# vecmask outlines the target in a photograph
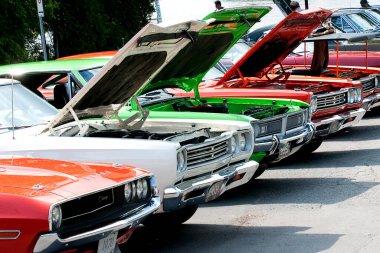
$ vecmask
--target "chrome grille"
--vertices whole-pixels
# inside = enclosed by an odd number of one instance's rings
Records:
[[[296,128],[302,126],[305,120],[304,112],[303,111],[299,113],[298,113],[288,116],[286,127],[286,130],[288,130]]]
[[[229,148],[228,142],[227,140],[223,140],[223,141],[198,148],[188,150],[187,155],[187,164],[189,167],[193,166],[210,161],[214,160],[227,154],[228,154]]]
[[[375,78],[377,77],[371,77],[371,78],[364,80],[360,80],[360,81],[363,86],[363,92],[368,92],[374,89],[375,87]]]
[[[282,123],[283,119],[282,117],[275,120],[264,122],[259,124],[259,133],[257,137],[261,137],[274,134],[281,133],[282,129]]]
[[[340,92],[329,95],[317,96],[317,110],[329,108],[331,108],[347,104],[347,92],[345,91],[341,92]]]

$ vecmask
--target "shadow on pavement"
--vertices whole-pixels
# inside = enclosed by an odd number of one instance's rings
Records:
[[[329,169],[346,167],[351,168],[357,166],[376,166],[380,165],[379,149],[363,149],[358,150],[324,151],[317,151],[309,155],[301,157],[302,156],[293,156],[285,159],[275,164],[271,165],[270,169],[301,169],[324,168],[329,168]]]
[[[225,193],[219,198],[211,202],[201,206],[201,207],[224,206],[242,205],[249,204],[255,205],[276,204],[318,204],[325,205],[338,203],[359,195],[379,184],[375,182],[361,182],[355,181],[345,178],[301,178],[283,179],[259,179],[253,180],[247,184],[238,188],[229,191]]]
[[[173,229],[159,228],[155,229],[142,226],[137,229],[127,244],[122,246],[122,252],[208,252],[261,252],[265,253],[288,252],[297,253],[295,252],[310,253],[319,252],[330,248],[338,240],[341,235],[337,234],[309,234],[303,231],[310,229],[307,227],[292,227],[287,226],[281,227],[256,227],[225,225],[203,224],[185,224]]]

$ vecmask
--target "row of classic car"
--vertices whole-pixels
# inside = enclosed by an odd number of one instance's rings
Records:
[[[249,122],[233,120],[183,119],[166,118],[148,119],[149,112],[141,108],[128,117],[120,118],[117,112],[128,103],[145,84],[163,72],[164,67],[177,59],[177,55],[190,49],[194,40],[203,31],[212,33],[215,26],[229,28],[231,21],[238,22],[243,19],[248,22],[257,20],[270,9],[268,7],[230,10],[231,16],[225,23],[193,21],[163,28],[152,24],[147,25],[118,52],[59,112],[37,95],[30,92],[14,79],[4,79],[1,84],[3,98],[1,102],[1,155],[24,156],[27,161],[35,161],[35,170],[39,171],[41,176],[58,174],[53,179],[63,178],[62,183],[51,184],[36,177],[35,185],[25,187],[38,195],[50,188],[58,200],[43,210],[38,199],[28,198],[30,202],[36,201],[36,213],[41,212],[40,217],[30,217],[30,222],[41,220],[42,225],[25,229],[17,224],[25,218],[16,206],[8,217],[0,217],[2,221],[7,220],[6,227],[1,227],[8,238],[0,242],[4,253],[9,251],[14,244],[18,244],[17,252],[52,252],[88,248],[95,248],[99,252],[111,252],[117,243],[127,240],[124,229],[132,230],[142,220],[140,206],[150,206],[149,212],[159,209],[146,223],[179,224],[192,216],[200,203],[211,201],[227,190],[243,184],[250,180],[258,167],[258,162],[248,160],[253,151],[254,141],[253,128]],[[82,161],[92,164],[96,162],[109,162],[119,173],[123,174],[123,164],[130,164],[148,169],[157,176],[149,181],[141,177],[129,174],[130,182],[125,182],[121,188],[107,189],[104,194],[92,196],[92,191],[102,191],[101,177],[119,178],[109,169],[100,167],[98,172],[90,166],[84,169],[91,171],[82,180],[73,163],[62,164],[61,173],[46,169],[35,157],[71,161]],[[112,203],[129,204],[132,200],[131,209],[120,207],[116,210],[107,209]],[[158,189],[147,195],[146,189],[157,181]],[[80,187],[89,196],[88,200],[72,188]],[[11,198],[18,193],[2,191],[3,197]],[[53,219],[60,223],[59,229],[48,222]],[[62,202],[62,209],[54,208]],[[145,210],[144,217],[150,214]],[[127,178],[119,175],[120,180]],[[68,206],[63,208],[67,200]]]
[[[316,81],[289,79],[290,73],[270,73],[288,49],[299,45],[304,38],[324,20],[331,15],[330,11],[320,9],[290,14],[274,31],[278,40],[272,35],[258,43],[220,80],[200,84],[205,75],[249,28],[271,9],[267,7],[245,7],[217,11],[207,16],[204,21],[192,21],[164,28],[150,24],[143,29],[110,59],[65,60],[42,63],[15,65],[0,67],[0,76],[12,78],[1,80],[0,125],[0,154],[19,157],[34,164],[32,176],[38,175],[69,178],[63,182],[49,186],[47,181],[37,180],[26,186],[36,195],[50,189],[51,194],[59,194],[58,200],[46,203],[50,210],[42,221],[45,225],[49,223],[49,216],[62,219],[59,229],[49,226],[28,232],[34,239],[25,239],[29,244],[19,251],[47,252],[88,247],[97,248],[97,252],[107,252],[118,243],[126,241],[133,228],[144,218],[140,215],[132,225],[125,220],[133,220],[132,215],[138,215],[136,201],[147,210],[144,217],[158,208],[157,212],[146,220],[144,224],[181,224],[195,213],[199,204],[215,199],[227,190],[239,186],[260,175],[268,164],[278,161],[295,153],[301,149],[311,152],[320,145],[322,136],[339,130],[360,120],[366,111],[362,107],[363,84],[342,79],[332,80],[326,85]],[[124,178],[121,188],[116,188],[98,196],[90,194],[94,189],[86,189],[87,183],[99,188],[101,184],[90,180],[108,176],[112,170],[127,167],[119,164],[130,164],[154,172],[143,179],[131,174],[129,181]],[[112,222],[122,222],[124,226],[110,227],[105,218],[96,219],[100,213],[113,216],[106,209],[111,203],[106,201],[131,204],[137,209],[120,209],[121,217],[112,217]],[[41,158],[69,161],[49,173]],[[16,227],[17,221],[11,219],[6,233],[20,232],[12,240],[23,239],[24,230]],[[87,190],[88,200],[72,190],[70,179]],[[82,177],[70,167],[79,166],[93,172]],[[52,104],[62,108],[59,112],[40,97],[44,95],[50,100],[53,96]],[[87,216],[93,227],[82,223]],[[62,207],[70,199],[69,209]],[[358,110],[357,114],[351,115],[350,109]],[[107,162],[113,165],[95,164],[99,162]],[[29,167],[17,168],[25,172]],[[14,79],[21,81],[27,89]],[[377,79],[374,71],[374,85]],[[129,170],[138,171],[127,166]]]

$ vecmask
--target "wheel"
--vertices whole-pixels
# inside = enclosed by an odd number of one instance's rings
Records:
[[[149,226],[177,226],[185,222],[191,218],[194,214],[198,208],[198,205],[190,205],[192,206],[187,206],[179,210],[170,212],[160,213],[152,215],[146,219],[143,223],[144,225]]]
[[[268,167],[268,164],[266,163],[261,163],[263,164],[259,164],[259,166],[257,170],[255,172],[252,178],[252,179],[256,179],[257,177],[261,176]]]

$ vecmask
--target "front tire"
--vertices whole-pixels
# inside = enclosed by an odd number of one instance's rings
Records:
[[[190,219],[198,209],[198,205],[190,205],[192,206],[187,206],[179,210],[170,212],[160,213],[152,215],[146,219],[143,223],[144,225],[149,226],[176,226],[180,225]]]

